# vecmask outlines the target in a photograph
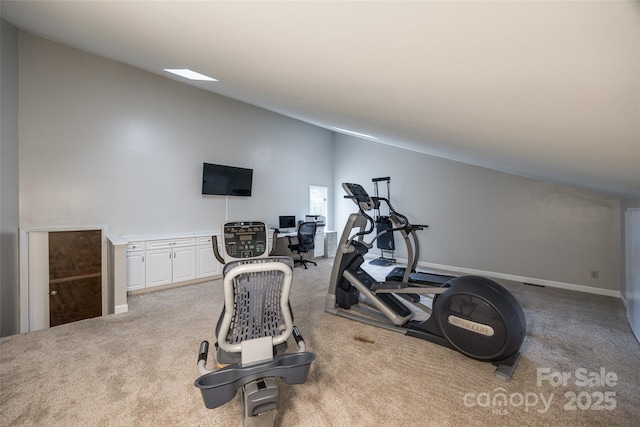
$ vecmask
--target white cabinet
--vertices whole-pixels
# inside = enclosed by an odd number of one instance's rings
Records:
[[[123,237],[119,239],[126,239],[126,291],[135,291],[175,283],[194,281],[220,275],[222,270],[220,264],[213,254],[212,233],[201,233],[169,234],[161,236],[137,236],[129,238]]]
[[[146,287],[151,287],[189,280],[196,279],[195,238],[188,238],[184,239],[162,240],[146,241]]]
[[[127,291],[142,289],[146,287],[145,246],[144,242],[132,242],[127,244],[126,253],[126,278],[127,276],[126,287]]]
[[[172,282],[172,273],[173,269],[172,254],[172,248],[167,248],[163,249],[146,250],[146,287],[158,286],[168,284]]]
[[[327,231],[325,234],[325,256],[330,258],[335,257],[337,250],[337,231]]]
[[[199,237],[196,241],[196,273],[198,278],[205,277],[220,275],[220,263],[215,259],[212,243],[212,237]]]
[[[192,246],[188,247],[173,248],[172,265],[172,282],[178,282],[196,279],[196,268],[195,247]]]
[[[313,258],[324,257],[325,242],[324,227],[317,227],[314,243]]]
[[[214,255],[211,235],[206,236],[194,234],[183,234],[179,237],[175,238],[148,236],[139,236],[127,243],[126,252],[126,291],[133,291],[175,283],[191,281],[201,278],[221,275],[221,266]]]

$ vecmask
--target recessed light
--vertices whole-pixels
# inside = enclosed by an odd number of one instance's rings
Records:
[[[341,132],[353,135],[376,140],[379,138],[370,135],[344,129],[343,128],[333,127],[333,129],[338,131]]]
[[[215,79],[210,77],[196,72],[189,69],[163,69],[166,71],[186,78],[191,80],[208,81],[218,81]]]

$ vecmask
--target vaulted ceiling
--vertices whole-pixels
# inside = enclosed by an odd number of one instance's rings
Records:
[[[339,128],[368,135],[372,141],[618,197],[640,197],[640,2],[486,1],[332,1],[195,1],[2,1],[2,18],[24,30],[81,49],[329,129]],[[167,74],[163,68],[189,68],[215,78],[218,82],[193,82]]]

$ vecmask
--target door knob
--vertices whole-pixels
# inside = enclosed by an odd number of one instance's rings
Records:
[[[57,295],[58,291],[56,290],[54,290],[50,292],[50,295],[53,296]]]

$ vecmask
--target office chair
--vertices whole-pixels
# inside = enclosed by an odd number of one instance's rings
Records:
[[[307,270],[307,263],[310,263],[317,266],[317,265],[314,261],[308,260],[303,258],[304,254],[313,251],[314,247],[315,235],[317,226],[316,222],[305,222],[300,224],[297,234],[298,243],[293,245],[291,237],[289,237],[289,248],[292,252],[296,252],[300,255],[300,259],[294,259],[294,262],[300,262]]]

